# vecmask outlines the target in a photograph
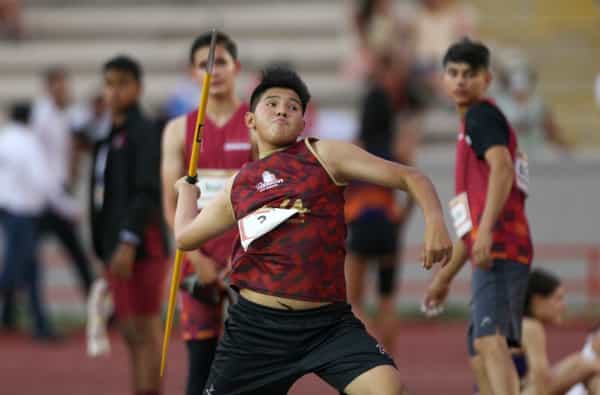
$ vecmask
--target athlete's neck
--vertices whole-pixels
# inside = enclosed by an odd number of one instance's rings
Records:
[[[223,126],[231,117],[240,106],[241,102],[235,95],[219,96],[213,96],[215,95],[209,97],[207,105],[207,116],[219,127]]]
[[[266,146],[260,144],[260,141],[258,144],[259,155],[259,159],[262,159],[267,157],[274,153],[285,150],[286,149],[293,145],[293,144],[277,147],[268,145]]]

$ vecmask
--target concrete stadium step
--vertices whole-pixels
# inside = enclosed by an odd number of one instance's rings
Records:
[[[40,8],[26,9],[25,16],[32,37],[47,39],[73,38],[86,39],[104,37],[121,37],[134,36],[146,38],[185,35],[192,36],[212,27],[223,28],[234,36],[259,35],[284,36],[292,38],[298,35],[317,37],[336,34],[342,30],[346,21],[343,4],[339,2],[323,2],[319,3],[269,4],[226,6],[196,5],[192,6],[174,5],[169,6],[159,5],[143,6]]]
[[[351,107],[357,104],[361,86],[340,79],[332,78],[330,73],[310,72],[312,73],[303,73],[303,77],[307,83],[312,95],[319,106],[328,107]],[[41,83],[37,75],[23,75],[18,78],[0,75],[0,84],[3,93],[0,97],[0,105],[5,105],[17,98],[26,99],[33,97],[41,91]],[[164,73],[156,72],[146,74],[144,85],[144,102],[153,107],[163,102],[174,89],[179,80],[180,74],[170,72]],[[95,72],[83,73],[78,73],[72,80],[75,96],[82,99],[88,97],[98,91],[101,83],[99,73]],[[239,94],[243,97],[247,96],[254,74],[246,72],[241,74],[238,86]]]
[[[15,74],[35,72],[50,64],[66,64],[72,71],[97,71],[108,58],[121,53],[136,57],[148,71],[180,71],[188,62],[188,52],[193,37],[166,40],[154,39],[120,39],[97,40],[92,43],[78,40],[74,41],[70,40],[46,42],[27,42],[17,46],[0,46],[1,70],[3,74],[11,73]],[[238,38],[240,59],[244,68],[248,70],[257,70],[270,61],[279,60],[286,60],[301,70],[328,71],[335,75],[339,63],[350,50],[350,43],[346,40],[328,37],[321,39],[317,46],[314,40],[301,38],[294,40],[275,38],[264,40],[252,38]]]

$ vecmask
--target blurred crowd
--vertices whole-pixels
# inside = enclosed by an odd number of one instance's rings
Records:
[[[442,67],[441,59],[445,50],[451,43],[464,37],[478,38],[478,19],[476,10],[462,2],[454,0],[422,0],[415,2],[396,2],[389,0],[357,0],[351,17],[355,41],[355,52],[342,66],[342,75],[347,78],[370,82],[382,77],[382,68],[388,67],[396,80],[394,84],[389,85],[389,94],[394,97],[395,110],[400,116],[408,111],[419,120],[420,129],[418,134],[425,137],[427,142],[447,138],[448,124],[456,124],[456,119],[452,118],[450,104],[444,95],[440,81]],[[534,159],[548,143],[560,152],[566,152],[570,148],[551,109],[540,94],[535,66],[530,63],[526,55],[512,48],[494,48],[494,80],[492,97],[507,116],[514,127],[526,152]]]
[[[0,179],[5,187],[0,194],[0,217],[4,238],[4,260],[0,278],[0,298],[2,302],[1,318],[2,326],[11,329],[17,326],[17,306],[20,299],[19,291],[26,290],[33,321],[33,334],[39,340],[54,340],[56,335],[48,318],[44,301],[43,279],[39,259],[39,242],[42,236],[53,235],[62,245],[81,287],[82,297],[86,297],[90,290],[94,275],[90,256],[81,237],[80,226],[83,219],[82,196],[77,192],[80,183],[89,176],[81,171],[85,153],[91,142],[100,138],[108,132],[108,123],[100,96],[93,98],[88,106],[76,105],[72,98],[69,73],[64,67],[54,66],[47,69],[42,75],[43,93],[32,101],[15,103],[10,110],[10,120],[0,129]]]

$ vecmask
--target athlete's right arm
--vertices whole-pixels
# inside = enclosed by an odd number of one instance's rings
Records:
[[[235,175],[229,181],[226,187],[198,213],[197,202],[199,194],[199,190],[193,185],[188,184],[182,177],[176,184],[176,189],[178,193],[178,198],[175,216],[174,230],[176,245],[178,249],[187,251],[197,249],[205,242],[223,233],[236,223],[230,198],[231,188]]]

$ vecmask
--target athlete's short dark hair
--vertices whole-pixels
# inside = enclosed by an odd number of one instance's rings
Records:
[[[525,316],[532,317],[532,300],[535,295],[546,297],[550,296],[561,284],[561,282],[559,278],[551,272],[538,268],[531,271],[529,275],[528,283],[525,300],[525,307],[524,312]]]
[[[112,70],[117,71],[129,73],[132,75],[137,82],[141,82],[143,73],[140,64],[134,59],[128,56],[124,55],[119,55],[112,58],[105,63],[103,67],[103,73],[105,73]]]
[[[465,38],[460,41],[453,44],[449,47],[443,59],[443,66],[445,67],[449,62],[462,63],[467,63],[473,70],[485,69],[489,68],[490,60],[490,51],[483,43],[476,41],[472,41],[468,38]]]
[[[250,107],[252,112],[254,111],[264,92],[272,88],[284,88],[292,90],[297,94],[301,102],[303,113],[306,111],[306,108],[310,99],[310,94],[306,85],[295,71],[290,68],[277,66],[273,67],[267,67],[262,72],[262,77],[259,84],[252,93],[250,100]]]
[[[238,51],[236,43],[226,34],[222,32],[218,31],[216,35],[216,44],[224,47],[234,60],[238,60]],[[190,64],[194,64],[194,58],[196,51],[204,47],[210,46],[212,36],[212,32],[206,32],[197,37],[194,41],[192,45],[190,50],[189,57]]]

